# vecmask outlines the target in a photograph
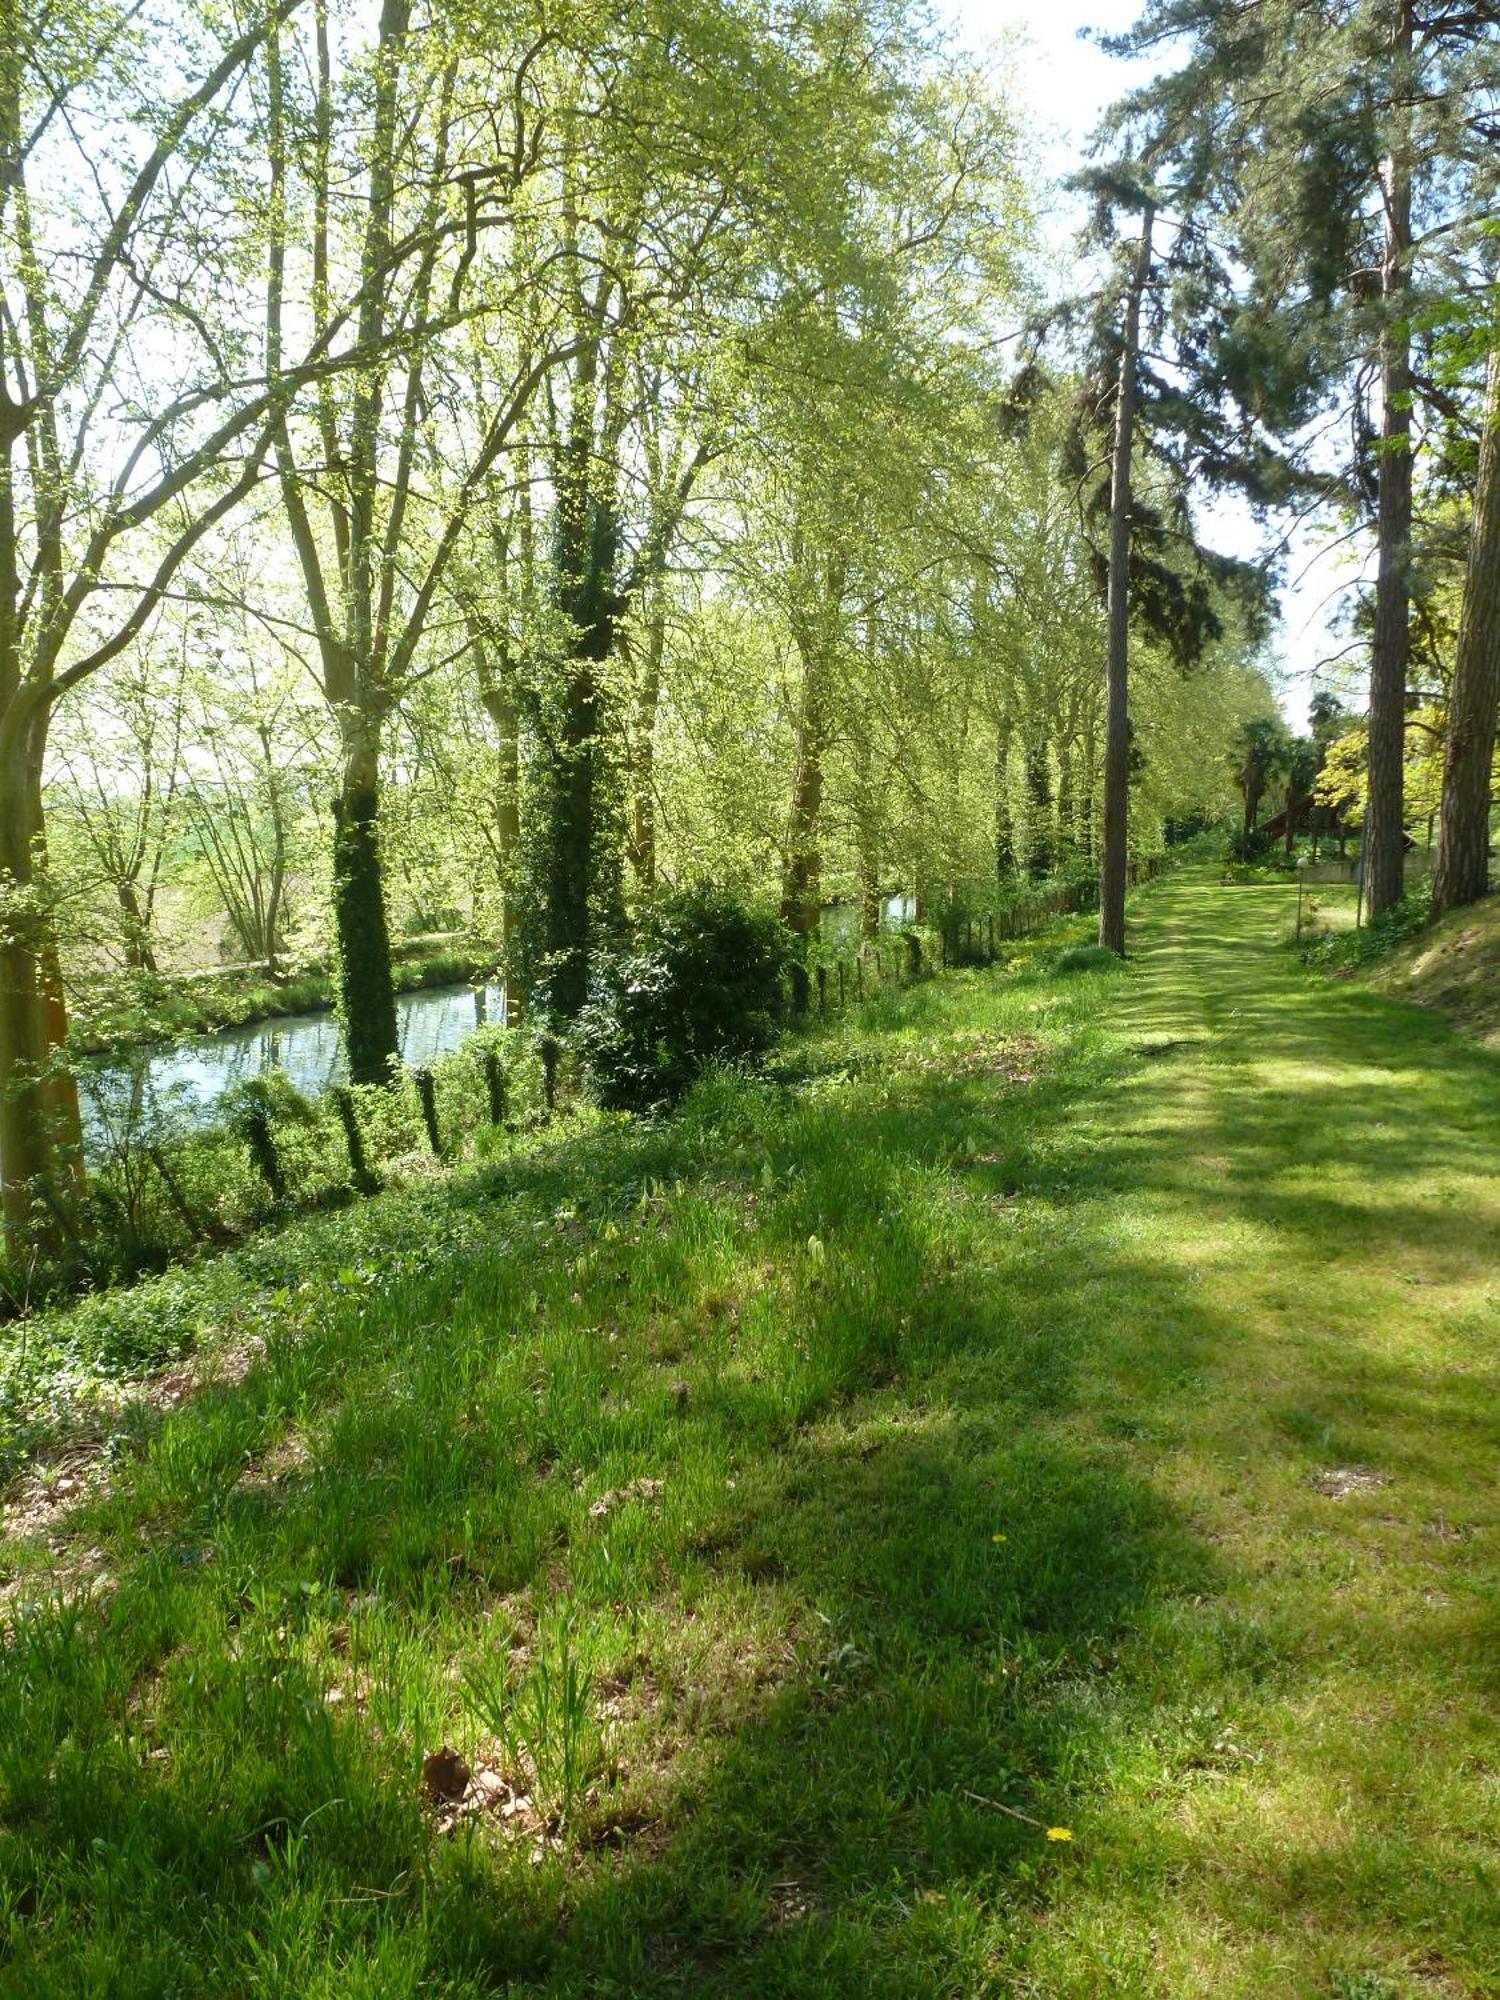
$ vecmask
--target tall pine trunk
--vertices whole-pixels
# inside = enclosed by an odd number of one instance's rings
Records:
[[[399,1048],[389,933],[378,839],[379,781],[379,747],[376,729],[358,718],[346,732],[341,788],[334,802],[333,912],[337,944],[340,999],[350,1077],[356,1084],[387,1083]]]
[[[1439,853],[1434,886],[1434,913],[1472,902],[1487,893],[1492,769],[1500,691],[1500,351],[1490,357],[1469,554],[1460,621],[1446,745]]]
[[[1376,605],[1368,723],[1368,800],[1365,835],[1365,862],[1369,912],[1374,917],[1399,900],[1403,890],[1404,811],[1403,780],[1406,693],[1409,652],[1409,577],[1412,506],[1410,316],[1412,185],[1408,109],[1402,101],[1410,74],[1413,31],[1411,0],[1401,0],[1393,57],[1392,143],[1386,169],[1386,241],[1381,273],[1382,321],[1379,347],[1382,409],[1378,488]]]
[[[1125,904],[1128,874],[1129,717],[1128,712],[1128,576],[1131,542],[1131,473],[1137,386],[1137,363],[1142,298],[1151,273],[1154,205],[1148,201],[1143,210],[1140,238],[1124,311],[1112,464],[1107,600],[1108,639],[1098,942],[1121,957],[1125,949]]]

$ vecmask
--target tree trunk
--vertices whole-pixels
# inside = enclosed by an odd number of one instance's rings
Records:
[[[1098,748],[1096,723],[1092,720],[1086,725],[1083,741],[1083,773],[1080,806],[1081,841],[1084,852],[1093,866],[1098,866],[1100,833],[1096,805],[1098,770]]]
[[[496,733],[497,765],[494,811],[501,909],[501,941],[508,971],[516,923],[516,873],[520,843],[519,780],[519,715],[509,681],[485,676],[481,681],[481,699]]]
[[[660,697],[662,662],[665,642],[666,604],[659,585],[652,595],[646,622],[646,647],[635,698],[632,739],[632,801],[631,862],[639,891],[648,898],[655,890],[657,869],[654,777],[654,737]]]
[[[1446,745],[1439,848],[1433,899],[1434,914],[1472,902],[1487,893],[1492,770],[1500,689],[1500,351],[1490,355],[1470,547],[1460,621]]]
[[[1026,746],[1025,754],[1027,873],[1035,880],[1044,879],[1051,871],[1054,860],[1050,771],[1047,744],[1043,741]]]
[[[545,781],[541,791],[540,928],[541,963],[533,969],[533,999],[547,1012],[569,1021],[580,1012],[587,998],[592,947],[601,900],[618,900],[600,878],[600,815],[606,803],[601,784],[603,697],[598,670],[613,649],[617,608],[615,593],[616,524],[611,506],[590,492],[584,470],[588,450],[575,442],[560,509],[556,605],[573,635],[562,669],[563,681],[544,732]]]
[[[819,829],[822,801],[826,722],[822,668],[814,648],[804,652],[804,686],[782,879],[781,917],[797,935],[810,939],[817,930],[821,909],[821,855]]]
[[[1378,470],[1377,583],[1368,726],[1368,795],[1365,846],[1370,916],[1376,916],[1400,899],[1403,889],[1403,769],[1409,637],[1409,574],[1412,504],[1410,325],[1411,173],[1409,138],[1397,135],[1386,167],[1386,246],[1382,264],[1381,389],[1381,445]],[[1403,93],[1410,68],[1413,32],[1411,0],[1401,0],[1393,63],[1393,96]]]
[[[149,921],[141,906],[135,882],[125,876],[116,881],[117,898],[122,914],[126,965],[129,969],[153,973],[158,970],[150,940]]]
[[[367,723],[355,726],[345,738],[342,786],[334,805],[333,910],[339,958],[339,987],[350,1079],[357,1084],[388,1083],[399,1049],[389,933],[378,842],[379,773],[378,736]]]
[[[70,1232],[84,1185],[81,1126],[76,1081],[64,1065],[66,1011],[45,893],[41,767],[46,728],[35,719],[27,727],[10,718],[0,733],[0,1190],[8,1247],[16,1256],[35,1246],[53,1247]]]
[[[1125,903],[1128,873],[1129,722],[1128,711],[1128,576],[1131,541],[1131,469],[1137,385],[1136,374],[1142,297],[1150,277],[1154,207],[1149,201],[1143,210],[1141,232],[1124,313],[1112,464],[1107,601],[1108,639],[1098,940],[1101,946],[1123,957],[1125,946]]]
[[[1075,739],[1065,737],[1058,746],[1057,835],[1057,851],[1059,859],[1064,865],[1072,858],[1078,847],[1076,762],[1077,758]]]
[[[1015,844],[1009,785],[1011,726],[1009,718],[1002,718],[996,726],[994,777],[994,848],[997,885],[1003,886],[1015,872]]]
[[[585,658],[570,662],[562,706],[561,735],[551,760],[543,877],[543,947],[547,963],[537,996],[545,1010],[568,1020],[576,1016],[586,1000],[592,939],[591,913],[598,743],[599,695],[594,662]]]
[[[862,773],[854,812],[859,901],[859,936],[865,940],[874,939],[880,931],[882,901],[880,824],[873,797],[871,781],[867,770]]]

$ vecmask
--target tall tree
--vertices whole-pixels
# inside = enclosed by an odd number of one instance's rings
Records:
[[[337,725],[342,770],[334,804],[333,903],[349,1073],[358,1082],[386,1081],[398,1050],[390,942],[379,840],[382,738],[393,711],[414,679],[430,669],[430,623],[476,504],[542,383],[576,348],[568,329],[546,328],[536,345],[499,346],[484,405],[452,417],[450,336],[479,313],[502,323],[519,312],[535,284],[530,235],[516,226],[521,190],[541,172],[537,149],[544,116],[528,77],[554,35],[541,21],[525,23],[519,44],[492,53],[470,21],[456,37],[437,19],[415,19],[411,0],[383,0],[373,42],[339,91],[326,6],[316,0],[307,62],[311,94],[294,121],[288,99],[292,68],[277,38],[267,46],[265,131],[270,191],[264,341],[267,375],[281,379],[288,324],[309,322],[321,341],[338,321],[341,287],[355,301],[358,346],[368,359],[344,391],[329,381],[291,405],[274,438],[279,491],[316,642],[316,678]],[[509,236],[510,257],[487,254],[492,238]]]
[[[81,1127],[65,1056],[66,1021],[46,857],[42,769],[54,706],[137,639],[202,541],[255,487],[272,440],[282,387],[243,361],[231,329],[247,243],[259,218],[223,166],[238,135],[242,84],[277,22],[292,15],[299,0],[277,0],[222,37],[217,17],[189,6],[164,27],[133,9],[55,11],[11,0],[0,21],[0,657],[0,1196],[10,1241],[69,1233],[82,1181]],[[116,155],[110,172],[88,172],[80,133],[106,134]],[[328,343],[302,352],[287,380],[346,361]]]
[[[1118,133],[1150,134],[1176,175],[1197,226],[1222,238],[1228,282],[1193,301],[1183,355],[1190,382],[1236,398],[1255,423],[1243,440],[1257,451],[1278,440],[1304,474],[1280,495],[1309,489],[1368,529],[1377,573],[1366,623],[1370,644],[1368,864],[1376,913],[1402,893],[1404,737],[1411,652],[1413,461],[1434,389],[1423,348],[1439,302],[1471,296],[1485,280],[1481,244],[1497,181],[1490,10],[1413,0],[1277,0],[1249,9],[1221,0],[1152,0],[1131,31],[1108,44],[1126,55],[1174,43],[1181,60],[1119,104],[1111,123]],[[1333,426],[1311,420],[1337,412],[1346,418],[1353,449],[1340,461],[1332,451]]]
[[[1433,891],[1434,914],[1474,901],[1487,892],[1494,751],[1500,695],[1500,351],[1498,347],[1489,358],[1469,551],[1451,691],[1442,798],[1439,855]]]
[[[1098,938],[1101,947],[1123,956],[1125,949],[1125,903],[1128,875],[1127,829],[1130,731],[1128,698],[1129,590],[1133,456],[1141,307],[1152,269],[1155,204],[1149,195],[1142,200],[1139,240],[1123,302],[1111,469],[1107,593],[1108,631],[1107,683]]]

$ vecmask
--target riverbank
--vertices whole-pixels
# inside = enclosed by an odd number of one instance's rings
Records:
[[[70,1050],[77,1056],[103,1055],[131,1048],[167,1045],[184,1036],[248,1027],[296,1014],[332,1010],[337,1000],[336,979],[330,967],[314,965],[274,978],[260,968],[239,967],[182,975],[120,973],[94,979],[70,997]],[[392,948],[396,991],[408,992],[493,976],[499,947],[467,940],[457,933],[403,940]]]
[[[12,1491],[0,1572],[12,1640],[0,1652],[0,1887],[15,1910],[3,1973],[25,1993],[255,1989],[275,1955],[277,1990],[436,1994],[819,1993],[830,2000],[1018,1992],[1191,1995],[1487,1993],[1500,1981],[1493,1685],[1495,1132],[1500,1069],[1431,1016],[1337,983],[1321,990],[1285,950],[1286,894],[1181,877],[1141,898],[1130,966],[1062,970],[1057,954],[919,983],[797,1037],[771,1078],[715,1078],[663,1124],[594,1118],[441,1184],[395,1192],[34,1328],[36,1337],[188,1335],[197,1354],[113,1419],[108,1448],[54,1461]]]

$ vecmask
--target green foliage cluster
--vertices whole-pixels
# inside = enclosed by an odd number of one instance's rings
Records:
[[[630,940],[598,958],[588,1001],[578,1020],[574,1038],[599,1102],[608,1109],[646,1110],[676,1101],[709,1064],[750,1060],[767,1051],[787,1013],[786,983],[801,944],[775,916],[749,908],[723,890],[704,885],[664,895],[647,909]]]
[[[1375,964],[1432,922],[1431,892],[1425,885],[1412,889],[1390,907],[1357,928],[1347,928],[1317,933],[1301,947],[1302,960],[1312,968],[1336,974]]]
[[[1053,962],[1053,970],[1059,974],[1098,973],[1116,968],[1122,963],[1113,952],[1099,945],[1071,946],[1058,954]]]

